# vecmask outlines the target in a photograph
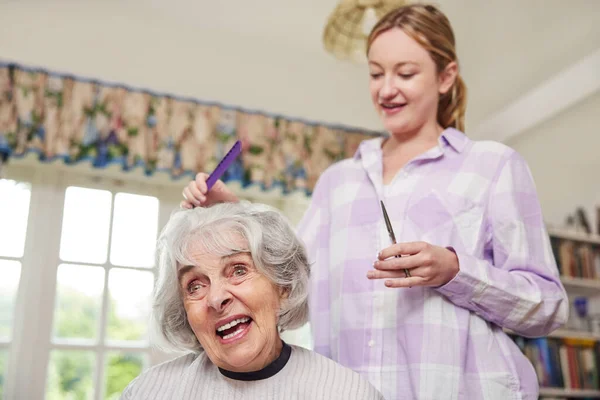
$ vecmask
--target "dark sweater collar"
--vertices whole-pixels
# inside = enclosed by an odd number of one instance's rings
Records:
[[[225,376],[231,379],[243,381],[255,381],[270,378],[282,370],[287,363],[291,355],[291,348],[289,345],[282,341],[283,347],[281,353],[278,358],[261,370],[249,372],[234,372],[219,368],[219,371]]]

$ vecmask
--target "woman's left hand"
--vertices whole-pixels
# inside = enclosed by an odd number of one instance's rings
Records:
[[[372,279],[386,279],[385,286],[392,287],[432,286],[436,287],[444,285],[454,278],[459,270],[458,258],[454,252],[446,248],[437,246],[424,242],[397,243],[382,250],[378,255],[378,259],[374,264],[375,270],[368,271],[367,278]],[[410,278],[405,275],[405,269],[409,270]],[[395,257],[401,255],[403,257]]]

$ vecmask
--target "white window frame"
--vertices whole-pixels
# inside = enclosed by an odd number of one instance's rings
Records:
[[[6,399],[44,399],[50,351],[54,349],[93,350],[96,355],[94,374],[94,400],[103,399],[104,389],[103,372],[106,359],[100,355],[110,351],[139,351],[147,353],[148,366],[155,365],[174,356],[162,353],[147,347],[105,345],[100,339],[95,345],[69,345],[68,341],[51,343],[52,336],[57,268],[62,262],[59,257],[62,216],[66,187],[77,186],[108,190],[113,194],[112,207],[114,207],[114,196],[122,186],[123,192],[153,196],[159,198],[159,212],[158,231],[160,231],[181,199],[181,182],[163,183],[145,183],[142,177],[129,177],[125,180],[113,177],[122,177],[123,173],[80,169],[41,164],[35,166],[17,162],[15,166],[11,165],[5,166],[3,178],[31,183],[31,198],[24,255],[22,259],[21,272],[13,322],[13,334],[8,345],[9,354],[6,369],[4,393]],[[105,316],[108,310],[107,295],[107,286],[105,286],[102,309],[99,338],[103,338],[106,327]],[[110,268],[121,268],[111,265],[109,256],[103,265],[105,272],[105,285],[107,285]],[[154,268],[127,267],[126,269],[156,272]],[[99,266],[96,264],[74,263],[78,264]]]
[[[9,257],[3,256],[2,259],[20,261],[21,267],[19,281],[19,287],[17,287],[16,298],[14,304],[15,309],[13,316],[13,328],[8,342],[2,341],[0,344],[0,349],[8,352],[7,357],[7,362],[5,366],[4,375],[5,380],[4,387],[4,398],[9,399],[15,398],[10,393],[10,383],[16,376],[15,372],[18,365],[18,357],[15,349],[18,345],[20,338],[16,329],[14,329],[19,319],[17,312],[19,305],[23,301],[19,299],[23,297],[19,288],[23,286],[23,272],[30,256],[26,244],[21,257]],[[33,175],[30,170],[19,169],[11,172],[11,176],[6,176],[5,178],[27,183],[33,186]],[[27,223],[31,220],[31,212],[29,210]],[[32,208],[30,199],[29,209]],[[11,229],[10,226],[3,229]]]

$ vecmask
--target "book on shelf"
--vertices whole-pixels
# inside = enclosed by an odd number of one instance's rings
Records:
[[[540,398],[600,398],[600,335],[596,329],[599,315],[588,314],[588,297],[600,296],[600,287],[596,282],[600,282],[600,235],[550,228],[548,231],[553,252],[559,272],[567,289],[573,297],[570,296],[570,318],[565,327],[546,337],[536,338],[524,338],[508,330],[508,333],[533,365],[540,385]]]
[[[576,339],[540,338],[531,339],[515,336],[515,342],[534,366],[540,387],[582,390],[600,390],[600,378],[599,374],[600,358],[600,342],[593,340]]]
[[[568,238],[561,237],[551,234],[550,237],[552,249],[561,276],[588,279],[600,279],[600,244],[575,240]]]

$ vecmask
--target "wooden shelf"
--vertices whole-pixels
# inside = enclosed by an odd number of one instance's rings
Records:
[[[561,338],[576,339],[593,340],[600,341],[600,334],[583,331],[572,330],[566,329],[557,329],[544,337],[553,338]],[[503,328],[504,332],[511,335],[518,335],[513,331],[509,329]]]
[[[539,393],[540,397],[559,397],[582,398],[587,398],[591,397],[596,398],[600,397],[600,390],[582,390],[574,389],[552,388],[540,388]]]
[[[600,279],[590,279],[561,276],[561,281],[569,295],[592,296],[596,296],[600,295]]]
[[[557,329],[548,335],[548,337],[557,338],[562,338],[585,339],[590,339],[600,341],[600,334],[590,332],[573,330],[565,329]]]
[[[589,234],[577,232],[573,232],[568,230],[556,228],[552,228],[548,227],[547,230],[550,236],[557,238],[582,242],[600,245],[600,235],[594,234]]]

